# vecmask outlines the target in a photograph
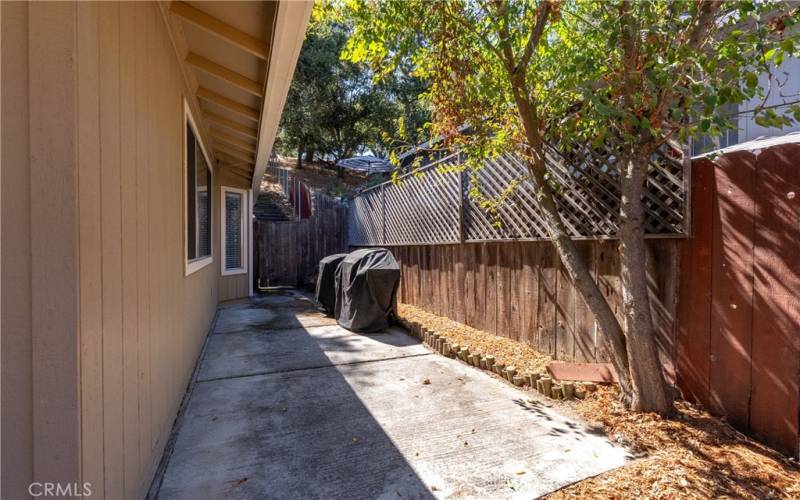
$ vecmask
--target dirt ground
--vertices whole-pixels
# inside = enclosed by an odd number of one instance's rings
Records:
[[[682,401],[676,403],[676,415],[668,420],[655,415],[629,412],[620,404],[616,387],[601,386],[597,392],[589,394],[586,399],[558,402],[568,406],[593,426],[602,427],[611,439],[630,448],[636,457],[626,466],[579,482],[544,497],[550,499],[597,498],[697,499],[714,498],[743,498],[756,499],[777,498],[800,499],[800,466],[782,455],[750,439],[702,409]],[[494,355],[498,360],[532,373],[541,371],[551,358],[523,344],[484,332],[405,304],[398,304],[398,315],[406,320],[419,322],[423,325],[482,352]]]

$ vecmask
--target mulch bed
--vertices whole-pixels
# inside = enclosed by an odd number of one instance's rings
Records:
[[[553,360],[550,356],[543,354],[524,344],[507,338],[494,335],[457,322],[445,317],[438,316],[425,311],[417,307],[405,304],[398,304],[398,316],[410,322],[416,322],[445,336],[452,341],[469,348],[471,353],[492,354],[498,363],[516,367],[518,373],[538,373],[545,372],[547,364]]]
[[[668,420],[654,414],[629,412],[619,403],[618,390],[613,386],[601,386],[597,392],[587,395],[586,399],[563,402],[592,425],[603,427],[609,438],[629,448],[636,457],[626,466],[579,482],[548,495],[549,499],[584,498],[637,498],[660,499],[687,498],[800,498],[800,466],[795,462],[739,433],[722,420],[712,416],[702,409],[682,401],[676,403],[676,415]],[[521,343],[484,332],[405,304],[399,304],[398,315],[402,318],[422,325],[485,354],[492,354],[499,361],[531,373],[543,372],[551,358]]]
[[[640,414],[626,411],[618,401],[617,387],[606,387],[574,404],[576,411],[588,421],[602,424],[611,439],[618,441],[642,456],[626,466],[580,482],[547,496],[552,499],[598,497],[611,498],[628,498],[633,497],[663,499],[682,498],[800,498],[800,467],[777,452],[751,440],[721,420],[696,407],[681,401],[676,403],[677,415],[669,419],[664,419],[655,414]]]

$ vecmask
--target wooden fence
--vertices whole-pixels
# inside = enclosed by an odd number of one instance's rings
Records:
[[[723,415],[737,428],[753,434],[785,453],[797,456],[800,451],[800,224],[800,144],[783,144],[756,153],[743,151],[723,155],[715,163],[701,161],[694,164],[692,235],[682,244],[680,297],[677,334],[677,362],[678,380],[688,399],[702,403],[717,415]]]
[[[573,285],[550,242],[488,242],[450,245],[401,246],[392,248],[392,252],[401,264],[401,281],[398,300],[494,334],[523,342],[560,360],[605,362],[610,360],[599,329],[586,305]],[[677,296],[677,264],[678,240],[648,240],[648,270],[650,278],[654,318],[657,328],[659,349],[669,377],[674,380],[673,360],[675,355],[674,324]],[[579,243],[584,258],[614,311],[620,315],[619,255],[616,241],[585,241]]]
[[[687,399],[705,405],[710,411],[783,452],[797,457],[800,452],[800,169],[800,144],[786,144],[757,152],[735,152],[720,157],[715,163],[705,160],[695,162],[692,169],[692,233],[689,238],[648,240],[648,272],[659,350],[668,378],[677,382]],[[550,242],[513,241],[435,245],[396,246],[391,249],[403,266],[399,300],[495,334],[519,340],[561,360],[607,361],[601,332],[565,272]],[[613,309],[619,313],[619,257],[616,240],[579,241],[587,263]]]
[[[342,204],[335,204],[325,208],[317,209],[310,218],[300,220],[275,222],[254,220],[254,250],[257,267],[254,278],[257,289],[274,286],[307,286],[314,282],[319,261],[328,254],[347,252],[346,229],[347,208]]]

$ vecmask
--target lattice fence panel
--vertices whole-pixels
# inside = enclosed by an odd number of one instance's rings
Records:
[[[487,160],[482,168],[474,172],[456,173],[438,167],[456,162],[459,155],[453,154],[438,162],[419,169],[417,173],[404,176],[399,184],[385,183],[355,197],[351,206],[351,245],[383,245],[430,244],[465,241],[520,240],[539,240],[548,238],[547,224],[542,215],[525,165],[519,156],[509,154]],[[614,238],[618,230],[617,219],[620,203],[617,165],[602,162],[596,153],[587,147],[563,155],[554,150],[548,151],[547,160],[550,177],[556,188],[556,200],[564,223],[571,235],[578,238]],[[678,152],[665,147],[651,162],[645,197],[647,211],[646,232],[649,236],[679,236],[685,232],[686,188],[683,163]],[[467,194],[475,186],[482,195],[476,199]]]
[[[348,225],[349,243],[356,246],[363,245],[379,245],[383,244],[383,201],[379,190],[374,190],[363,194],[354,198],[351,203],[348,213]]]
[[[386,204],[386,244],[443,243],[459,241],[459,174],[455,172],[440,173],[435,169],[429,169],[416,176],[410,176],[398,185],[385,188]]]

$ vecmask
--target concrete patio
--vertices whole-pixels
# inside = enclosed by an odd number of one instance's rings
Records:
[[[628,453],[587,429],[584,425],[549,408],[544,401],[464,364],[433,353],[397,327],[380,334],[361,335],[348,332],[317,311],[312,301],[299,292],[287,291],[222,305],[194,383],[157,499],[236,498],[529,498],[542,495],[574,482],[623,465]]]

